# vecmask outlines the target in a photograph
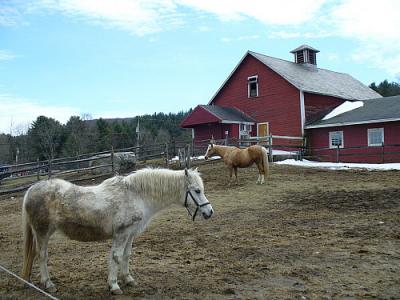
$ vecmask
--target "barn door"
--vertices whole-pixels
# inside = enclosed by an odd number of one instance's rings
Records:
[[[258,126],[257,129],[257,136],[260,137],[264,137],[269,135],[269,123],[267,122],[263,122],[265,123],[258,123],[257,126]]]

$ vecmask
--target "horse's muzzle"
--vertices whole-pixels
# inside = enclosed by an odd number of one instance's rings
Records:
[[[211,209],[209,213],[210,214],[208,214],[204,212],[202,214],[204,219],[209,219],[213,214],[213,210]]]

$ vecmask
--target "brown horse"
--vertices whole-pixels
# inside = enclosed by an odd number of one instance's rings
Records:
[[[205,155],[205,159],[207,159],[211,156],[216,155],[220,156],[229,168],[230,172],[230,178],[232,181],[232,174],[234,170],[236,179],[236,183],[238,182],[237,173],[237,168],[245,168],[250,166],[255,162],[258,168],[259,174],[256,184],[263,184],[265,176],[268,176],[269,170],[268,157],[267,150],[263,147],[258,145],[254,145],[244,149],[240,149],[236,147],[216,145],[211,143],[208,147],[207,151]]]

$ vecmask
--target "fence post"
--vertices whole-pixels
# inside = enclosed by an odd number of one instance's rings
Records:
[[[37,159],[37,181],[41,180],[40,179],[40,162],[38,157]]]
[[[340,161],[340,145],[337,145],[336,158],[336,162],[339,163]]]
[[[191,149],[190,144],[187,145],[186,158],[186,163],[185,161],[186,168],[190,168],[191,164]]]
[[[52,161],[50,158],[48,161],[48,178],[50,179],[52,176]]]
[[[115,174],[115,170],[114,159],[114,150],[112,146],[111,153],[111,161],[112,173]]]
[[[381,152],[382,158],[382,163],[385,163],[384,155],[385,153],[384,146],[384,142],[382,142],[382,154]]]
[[[76,160],[78,160],[77,165],[77,169],[79,170],[80,169],[80,165],[79,158],[80,160],[79,154],[80,153],[76,152]],[[79,171],[77,172],[79,173]]]
[[[169,154],[168,147],[168,143],[165,143],[165,154],[166,166],[168,169],[169,165]]]
[[[269,135],[268,138],[268,151],[269,161],[272,162],[273,162],[273,157],[272,140],[273,142],[272,137],[272,135]]]
[[[173,151],[172,155],[174,158],[177,154],[176,147],[176,142],[174,137],[172,140],[172,151]]]

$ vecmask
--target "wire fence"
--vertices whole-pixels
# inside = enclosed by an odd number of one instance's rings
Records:
[[[55,297],[48,293],[31,283],[25,280],[11,271],[1,265],[0,266],[0,270],[15,278],[23,283],[27,286],[33,289],[49,298],[53,300],[57,300],[59,299]]]

